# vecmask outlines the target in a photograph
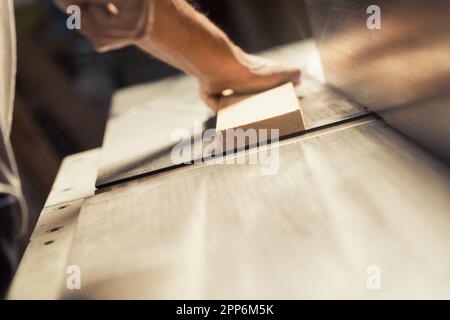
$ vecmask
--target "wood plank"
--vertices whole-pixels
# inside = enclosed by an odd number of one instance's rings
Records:
[[[80,199],[60,205],[45,208],[42,212],[20,264],[15,276],[8,294],[8,300],[32,300],[39,299],[49,300],[60,299],[61,287],[65,285],[66,277],[67,259],[69,255],[69,249],[72,243],[75,228],[79,213],[84,199]]]
[[[199,100],[196,80],[189,77],[173,77],[155,83],[136,86],[118,91],[113,98],[110,121],[109,119],[105,134],[96,185],[100,186],[144,173],[173,165],[170,156],[170,150],[175,142],[172,138],[173,131],[184,129],[192,133],[194,122],[201,126],[213,113]]]
[[[223,109],[218,110],[216,130],[218,136],[222,137],[219,143],[223,145],[223,150],[242,148],[249,144],[266,143],[271,139],[278,138],[305,130],[303,118],[298,99],[296,95],[293,84],[289,83],[261,93],[243,97],[225,97],[221,99]],[[234,133],[239,129],[246,131],[250,129],[256,130],[255,141],[244,141],[246,145],[237,145]],[[265,130],[266,134],[262,142],[258,130]],[[276,137],[271,137],[272,130],[278,130]],[[230,142],[227,137],[227,132],[231,132]],[[230,144],[231,148],[227,147],[227,142]]]
[[[121,185],[87,200],[82,209],[69,262],[80,266],[83,275],[81,292],[62,292],[65,297],[120,299],[125,298],[172,299],[263,298],[450,298],[450,285],[448,245],[450,241],[450,169],[426,153],[380,120],[361,120],[322,132],[290,139],[269,148],[272,161],[279,160],[279,171],[272,175],[262,175],[263,163],[251,164],[249,154],[263,155],[268,150],[262,149],[242,152],[235,160],[244,158],[243,163],[218,164],[213,162],[190,166]],[[381,269],[381,290],[369,290],[366,285],[368,277],[367,270],[373,264]]]
[[[82,199],[92,195],[95,193],[95,181],[98,170],[98,164],[101,151],[99,148],[72,155],[65,158],[61,165],[49,195],[45,204],[45,207],[49,207],[79,199]]]
[[[8,299],[59,299],[61,290],[65,283],[66,277],[67,260],[80,210],[84,199],[94,194],[98,160],[100,153],[99,148],[66,157],[63,161],[45,206],[40,216],[15,276],[8,295]]]
[[[175,166],[171,157],[171,150],[178,141],[172,140],[172,134],[177,130],[183,129],[192,132],[193,127],[206,121],[212,114],[199,98],[196,78],[188,77],[175,77],[154,83],[141,85],[119,91],[114,97],[111,113],[111,118],[108,122],[104,140],[99,172],[96,185],[100,187],[145,174]],[[366,109],[324,85],[318,56],[312,41],[305,41],[273,49],[266,52],[262,55],[284,64],[296,66],[303,70],[302,85],[296,89],[296,93],[301,99],[302,108],[306,128],[309,129],[328,124],[355,116],[368,113]]]

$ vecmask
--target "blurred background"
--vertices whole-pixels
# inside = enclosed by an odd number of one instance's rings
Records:
[[[12,141],[21,174],[24,190],[31,212],[30,229],[34,225],[50,189],[62,159],[68,155],[101,146],[111,97],[115,90],[138,83],[154,81],[177,74],[176,70],[131,47],[104,54],[96,53],[88,40],[77,33],[66,28],[66,15],[57,9],[51,0],[15,0],[18,49],[18,68]],[[310,37],[303,0],[280,0],[274,1],[252,0],[196,0],[190,2],[200,11],[204,13],[215,23],[225,30],[236,43],[248,51],[254,52]]]

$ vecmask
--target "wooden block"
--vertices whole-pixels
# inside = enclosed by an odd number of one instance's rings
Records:
[[[226,150],[230,149],[226,144],[227,131],[234,131],[241,128],[245,131],[249,129],[254,129],[258,132],[262,129],[267,129],[269,140],[271,129],[279,129],[279,137],[305,130],[305,127],[301,110],[299,106],[299,101],[296,95],[292,84],[288,83],[270,90],[254,95],[249,96],[242,98],[222,109],[218,112],[216,129],[218,136],[222,137],[224,148]],[[221,102],[229,104],[229,98],[224,98]],[[258,134],[258,143],[262,143],[261,139]],[[246,145],[251,144],[246,138]]]

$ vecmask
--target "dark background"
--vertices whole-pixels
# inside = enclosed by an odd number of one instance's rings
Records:
[[[101,146],[111,97],[115,89],[143,82],[155,81],[178,73],[178,71],[134,48],[128,48],[104,54],[96,54],[87,39],[66,28],[66,16],[55,7],[51,0],[16,0],[16,17],[18,44],[18,69],[15,110],[12,139],[22,178],[25,193],[31,212],[30,231],[34,224],[50,189],[62,159],[67,155]],[[233,40],[247,51],[253,52],[310,37],[303,0],[196,0],[190,2],[219,26],[225,30]]]

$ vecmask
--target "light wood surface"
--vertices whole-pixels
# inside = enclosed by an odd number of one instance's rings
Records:
[[[98,170],[99,160],[102,149],[98,148],[66,157],[63,161],[56,177],[49,195],[45,204],[45,207],[53,206],[75,200],[85,198],[94,194],[95,190],[95,181]]]
[[[334,125],[263,148],[247,150],[221,164],[215,160],[176,169],[105,188],[93,197],[95,151],[89,161],[65,161],[60,175],[39,222],[10,291],[10,298],[107,298],[169,299],[173,298],[450,298],[450,258],[448,254],[450,239],[450,169],[380,120],[369,117]],[[163,144],[174,128],[192,128],[192,122],[209,117],[208,109],[199,103],[195,83],[191,78],[181,77],[127,89],[116,94],[102,154],[100,181],[111,182],[167,166],[169,158]],[[274,49],[264,55],[282,62],[302,66],[304,84],[295,90],[302,103],[306,128],[314,128],[368,113],[365,108],[325,86],[320,76],[320,64],[310,41]],[[70,291],[64,287],[67,265],[78,265],[81,269],[82,290]],[[367,267],[377,265],[381,272],[381,290],[367,289]],[[60,192],[74,186],[78,193]],[[253,155],[261,161],[256,164],[250,163]],[[89,196],[78,213],[84,196]],[[276,169],[269,176],[264,169]],[[84,170],[82,163],[90,165]]]
[[[74,232],[81,206],[84,200],[80,199],[60,205],[45,208],[42,212],[20,264],[13,281],[8,294],[8,300],[20,300],[37,299],[52,300],[61,298],[61,289],[65,283],[66,277],[67,260],[72,243]]]
[[[193,134],[194,126],[199,126],[211,116],[211,112],[200,99],[198,93],[197,80],[191,77],[184,76],[170,78],[151,84],[145,84],[121,90],[114,96],[110,119],[107,126],[96,185],[100,187],[174,166],[171,156],[171,151],[174,145],[180,141],[172,139],[175,131],[182,129]],[[299,67],[302,71],[302,85],[295,89],[296,93],[301,99],[301,103],[306,130],[359,115],[367,113],[366,109],[323,84],[323,77],[317,52],[312,41],[304,41],[269,50],[261,55],[278,62]]]
[[[232,103],[226,102],[222,109],[218,111],[217,120],[216,131],[222,138],[219,143],[219,147],[228,150],[227,143],[230,145],[232,150],[244,147],[249,144],[266,143],[271,139],[275,139],[305,130],[303,118],[298,99],[296,95],[293,84],[289,83],[255,95],[240,97]],[[234,134],[239,129],[245,131],[250,129],[255,130],[255,141],[244,140],[245,145],[238,145],[238,140]],[[260,142],[259,130],[265,130],[266,134]],[[274,138],[271,135],[272,130],[277,130],[278,132]],[[227,132],[231,133],[230,141],[228,141]],[[222,101],[228,100],[225,96]]]
[[[67,157],[63,161],[52,189],[45,206],[39,218],[26,250],[21,261],[8,294],[8,299],[60,299],[61,287],[65,285],[66,277],[67,259],[69,254],[73,236],[79,213],[84,199],[95,194],[95,180],[100,150],[94,149],[89,151]]]
[[[365,119],[284,141],[271,149],[279,152],[279,171],[273,175],[261,175],[261,165],[241,164],[206,164],[190,166],[118,186],[87,200],[81,212],[69,261],[80,266],[83,273],[83,288],[80,292],[64,291],[64,297],[102,298],[145,298],[156,299],[179,298],[399,298],[450,298],[450,283],[448,245],[450,241],[450,170],[380,120]],[[370,290],[366,287],[367,267],[377,265],[381,271],[381,290]]]

